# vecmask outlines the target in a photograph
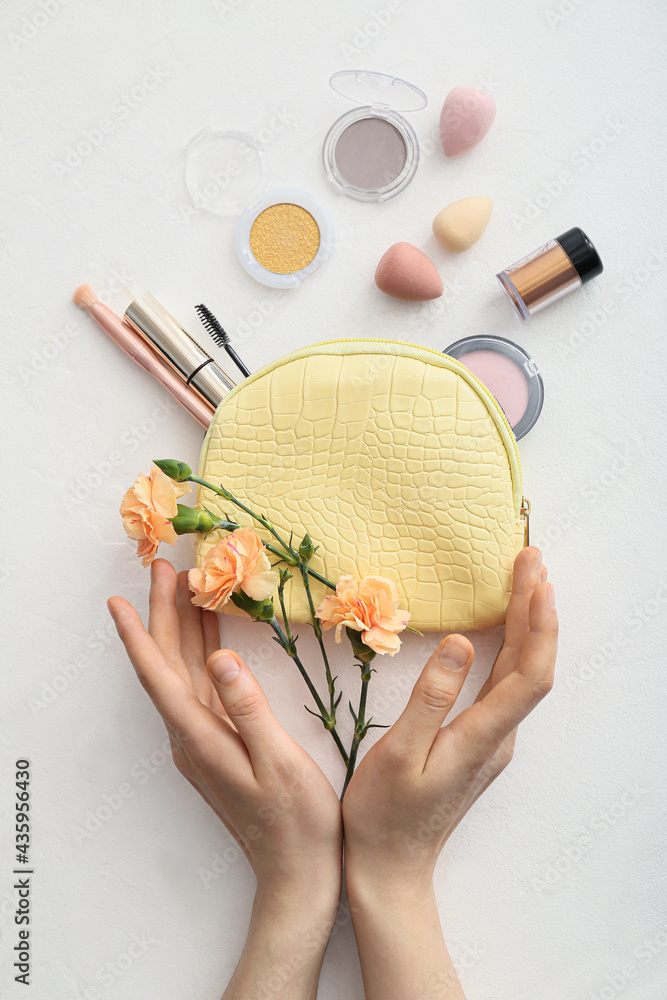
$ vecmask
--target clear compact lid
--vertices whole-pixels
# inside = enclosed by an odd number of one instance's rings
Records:
[[[394,111],[417,111],[426,107],[428,100],[425,94],[417,87],[404,80],[374,71],[345,70],[334,73],[330,78],[330,85],[336,93],[360,105],[387,107]]]
[[[199,208],[219,215],[238,214],[255,199],[265,185],[265,161],[263,148],[254,137],[246,133],[234,131],[217,131],[207,127],[195,135],[188,144],[185,177],[186,184],[194,204]]]

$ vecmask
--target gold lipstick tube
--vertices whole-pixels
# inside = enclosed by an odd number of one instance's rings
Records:
[[[217,407],[226,394],[236,385],[236,381],[199,346],[171,314],[148,292],[131,301],[124,314],[125,321],[143,337],[159,354],[165,358],[186,384],[196,389],[213,407]]]

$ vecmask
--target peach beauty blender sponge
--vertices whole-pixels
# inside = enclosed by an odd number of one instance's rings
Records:
[[[378,288],[386,294],[399,299],[411,301],[422,301],[437,298],[443,294],[443,282],[432,261],[421,250],[406,242],[399,242],[390,247],[379,261],[375,274],[375,281]]]
[[[445,249],[457,253],[466,251],[480,238],[486,227],[490,217],[494,201],[489,196],[476,196],[461,199],[448,205],[435,216],[432,226],[434,235]]]
[[[449,92],[444,102],[440,118],[440,137],[445,155],[451,157],[463,154],[479,143],[491,128],[496,114],[496,105],[492,96],[481,90],[466,86],[458,86]]]

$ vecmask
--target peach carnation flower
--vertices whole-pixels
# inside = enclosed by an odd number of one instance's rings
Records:
[[[232,594],[241,590],[254,601],[262,601],[271,597],[276,587],[276,577],[261,540],[254,530],[246,527],[236,529],[213,548],[207,552],[202,567],[190,570],[188,579],[191,590],[195,592],[192,603],[210,610],[218,610],[228,601]]]
[[[361,640],[377,653],[394,655],[400,647],[400,640],[397,633],[405,628],[411,616],[407,610],[397,609],[400,597],[397,585],[393,581],[377,576],[368,576],[362,579],[351,575],[345,575],[338,580],[335,593],[324,598],[316,613],[325,631],[336,626],[336,642],[341,642],[341,633],[344,626],[361,632]]]
[[[189,484],[179,484],[174,482],[154,464],[148,476],[140,475],[134,484],[126,493],[121,503],[120,510],[124,528],[129,537],[138,542],[137,554],[142,560],[143,566],[148,566],[155,558],[160,542],[175,545],[177,535],[169,520],[177,516],[177,500],[191,489]]]

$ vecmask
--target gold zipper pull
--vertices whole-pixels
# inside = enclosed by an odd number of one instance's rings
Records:
[[[526,498],[522,498],[522,502],[520,510],[520,514],[524,519],[525,523],[524,534],[524,548],[530,544],[529,529],[529,517],[531,508],[530,501]]]

